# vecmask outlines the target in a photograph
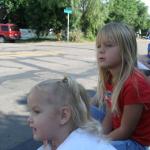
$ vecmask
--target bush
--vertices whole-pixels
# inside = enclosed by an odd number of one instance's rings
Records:
[[[69,35],[69,40],[73,42],[81,42],[81,41],[83,37],[83,33],[79,30],[74,30],[70,32]]]
[[[95,41],[95,37],[97,36],[93,35],[94,34],[90,31],[89,30],[86,34],[86,38],[93,41],[94,39]]]

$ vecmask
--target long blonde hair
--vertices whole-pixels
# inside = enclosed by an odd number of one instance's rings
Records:
[[[112,41],[119,46],[120,50],[121,56],[122,61],[120,74],[116,78],[116,84],[113,90],[112,97],[111,96],[112,102],[112,111],[117,111],[118,113],[118,105],[117,101],[122,88],[125,82],[129,76],[132,72],[134,68],[137,64],[137,45],[135,33],[132,28],[127,25],[123,23],[112,22],[107,24],[101,29],[99,31],[97,35],[96,42],[96,46],[98,47],[101,43],[102,40],[106,40],[107,39]],[[105,84],[107,80],[108,82],[109,75],[108,70],[103,68],[99,67],[99,76],[98,87],[98,91],[100,91],[100,102],[103,102],[104,94],[104,93],[106,89]]]
[[[40,83],[36,85],[33,89],[37,88],[38,90],[47,94],[48,95],[51,93],[53,94],[55,99],[52,103],[57,106],[61,106],[59,107],[66,105],[70,106],[71,110],[71,124],[73,127],[74,128],[81,128],[86,130],[91,133],[93,133],[99,136],[101,135],[101,127],[98,121],[92,119],[89,111],[90,109],[90,105],[89,104],[90,100],[88,96],[86,91],[82,85],[78,83],[74,80],[69,77],[64,77],[63,79],[57,80],[47,80]],[[46,98],[50,98],[50,96],[46,96],[48,97]]]

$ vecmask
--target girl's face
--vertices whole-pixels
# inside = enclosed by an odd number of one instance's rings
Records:
[[[28,119],[30,127],[33,129],[33,138],[36,140],[44,141],[45,140],[51,140],[59,131],[59,123],[60,123],[58,110],[55,108],[53,104],[51,105],[48,101],[43,93],[37,90],[33,90],[33,91],[29,96],[28,101],[27,99],[28,106],[30,110],[30,115]]]
[[[120,50],[119,46],[112,41],[108,40],[103,40],[102,39],[101,44],[100,43],[97,47],[97,59],[99,67],[112,70],[112,69],[119,68],[117,67],[121,66],[121,57]]]

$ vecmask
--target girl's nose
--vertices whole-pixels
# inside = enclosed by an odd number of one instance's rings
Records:
[[[33,120],[31,116],[30,115],[27,119],[28,124],[31,125],[33,122]]]
[[[102,46],[101,46],[98,51],[100,53],[104,53],[105,52],[105,48]]]
[[[100,56],[105,54],[105,50],[101,48],[99,49],[98,49],[97,53],[97,57],[101,57]]]

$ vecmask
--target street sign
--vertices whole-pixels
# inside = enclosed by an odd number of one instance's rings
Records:
[[[69,8],[65,8],[64,10],[64,13],[72,14],[72,9],[68,7]]]
[[[72,14],[72,8],[68,7],[64,9],[64,13],[67,13],[67,41],[69,41],[69,15]]]

